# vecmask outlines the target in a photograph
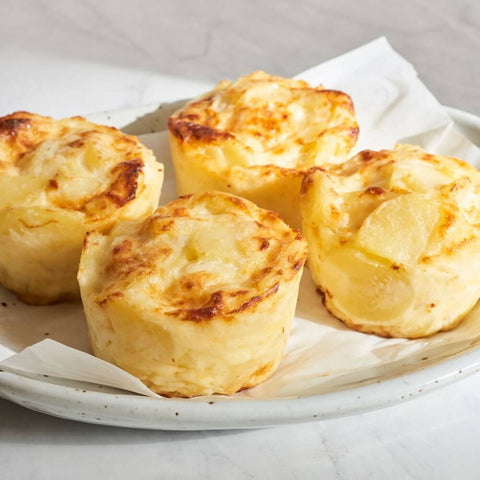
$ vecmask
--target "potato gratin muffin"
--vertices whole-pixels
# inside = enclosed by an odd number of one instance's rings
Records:
[[[478,267],[480,263],[480,173],[471,166],[453,158],[431,155],[413,146],[398,146],[392,151],[363,151],[345,164],[328,172],[316,168],[304,180],[301,199],[304,232],[309,246],[309,264],[315,283],[323,294],[325,304],[331,313],[355,329],[384,336],[415,338],[454,328],[472,308],[480,297],[480,279]]]
[[[42,304],[80,297],[76,277],[84,236],[88,229],[106,230],[119,220],[148,216],[157,206],[163,179],[163,166],[155,161],[152,153],[135,138],[110,127],[96,125],[80,117],[58,120],[25,112],[17,112],[0,119],[0,282],[27,303]]]
[[[306,242],[299,233],[286,225],[275,213],[259,208],[249,201],[220,192],[208,192],[180,198],[160,208],[143,222],[121,222],[107,235],[97,232],[89,233],[83,250],[78,277],[89,330],[90,341],[95,355],[124,369],[140,379],[155,392],[169,396],[192,396],[214,394],[231,394],[260,383],[271,375],[282,358],[296,304],[300,279],[306,256]]]
[[[345,162],[358,137],[358,129],[353,104],[349,96],[344,93],[319,87],[313,88],[303,81],[271,76],[263,72],[256,72],[238,79],[235,83],[221,81],[214,90],[189,103],[170,117],[168,124],[172,157],[175,169],[178,193],[185,194],[210,190],[219,190],[242,196],[265,208],[278,212],[286,222],[295,227],[300,227],[299,201],[298,197],[303,174],[312,166]]]

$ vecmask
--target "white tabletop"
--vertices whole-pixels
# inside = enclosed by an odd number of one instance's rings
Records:
[[[415,65],[421,78],[442,103],[480,115],[479,87],[480,3],[475,0],[394,1],[259,0],[242,2],[184,0],[178,1],[12,0],[0,1],[0,116],[15,110],[26,110],[58,117],[141,105],[190,96],[223,78],[233,78],[257,69],[289,76],[385,34],[394,48]],[[480,374],[476,374],[452,385],[400,405],[360,415],[314,423],[255,430],[212,432],[170,432],[133,430],[84,424],[46,416],[0,399],[0,479],[192,478],[271,479],[281,478],[466,479],[479,478]]]

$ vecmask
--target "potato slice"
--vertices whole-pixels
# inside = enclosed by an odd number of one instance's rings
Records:
[[[20,207],[0,210],[0,259],[2,283],[6,287],[17,292],[21,300],[33,304],[42,304],[53,298],[60,300],[69,300],[77,297],[78,287],[76,276],[81,251],[77,246],[82,244],[86,229],[82,216],[79,212],[38,207]]]
[[[20,204],[25,205],[34,202],[40,202],[42,198],[42,192],[46,187],[48,182],[47,179],[41,177],[25,176],[0,176],[0,209],[11,206]]]
[[[360,247],[370,253],[387,259],[396,265],[410,266],[415,263],[425,250],[432,231],[440,216],[439,205],[417,192],[398,196],[382,204],[371,213],[366,219],[358,232],[357,241]]]
[[[413,291],[407,275],[403,272],[392,268],[370,258],[362,252],[351,248],[339,248],[334,251],[326,258],[322,268],[325,276],[330,278],[327,291],[327,296],[342,304],[342,308],[348,315],[357,317],[366,318],[372,321],[382,321],[386,318],[395,318],[402,314],[412,303]]]

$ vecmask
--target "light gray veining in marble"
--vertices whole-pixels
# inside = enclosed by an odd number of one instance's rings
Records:
[[[158,79],[165,75],[197,80],[210,84],[221,78],[233,78],[259,68],[281,75],[292,75],[385,34],[394,48],[413,63],[424,81],[442,103],[480,114],[480,98],[477,85],[480,77],[480,64],[477,60],[480,43],[480,3],[475,1],[423,0],[388,1],[366,0],[359,2],[348,0],[325,1],[301,0],[292,4],[290,0],[263,0],[239,2],[217,0],[205,1],[190,0],[168,1],[140,0],[133,2],[109,0],[98,2],[92,1],[2,0],[0,10],[3,20],[0,34],[3,94],[0,103],[1,113],[20,107],[38,106],[43,111],[64,114],[74,113],[80,107],[84,114],[93,108],[108,109],[153,102],[164,99]],[[179,86],[180,94],[188,92],[188,83]],[[53,92],[58,99],[56,107],[50,103]]]
[[[60,116],[133,106],[192,95],[221,78],[231,78],[258,69],[289,76],[385,34],[394,48],[413,63],[423,80],[441,102],[480,115],[479,81],[480,2],[473,0],[447,0],[365,1],[263,0],[241,2],[186,0],[174,1],[6,0],[0,1],[0,93],[0,115],[19,109]],[[157,432],[121,429],[82,424],[45,416],[0,399],[0,478],[11,480],[108,478],[143,479],[159,478],[302,479],[476,479],[479,471],[478,436],[480,429],[480,378],[479,374],[413,401],[377,412],[316,423],[250,431],[214,432]],[[182,77],[171,87],[170,77]]]

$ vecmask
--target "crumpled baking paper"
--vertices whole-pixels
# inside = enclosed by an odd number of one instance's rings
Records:
[[[232,396],[233,399],[245,397],[267,399],[308,396],[334,390],[350,388],[369,381],[391,377],[421,367],[427,366],[472,348],[480,342],[480,308],[478,304],[456,329],[419,340],[387,339],[360,333],[350,329],[327,313],[314,287],[309,271],[305,268],[296,312],[285,356],[275,374],[263,384]],[[360,126],[360,136],[357,150],[391,148],[396,143],[416,144],[433,153],[456,156],[480,167],[480,150],[457,130],[447,112],[418,78],[413,66],[392,49],[385,38],[381,38],[298,75],[313,85],[321,84],[331,89],[343,90],[353,98]],[[0,289],[0,368],[20,374],[27,372],[106,385],[148,396],[158,397],[137,379],[122,370],[91,355],[81,303],[35,307],[22,304],[11,292]],[[161,202],[165,203],[175,198],[175,180],[170,161],[167,134],[163,132],[139,136],[166,166],[164,189]],[[165,108],[159,114],[165,116]],[[155,120],[155,112],[149,116]]]

